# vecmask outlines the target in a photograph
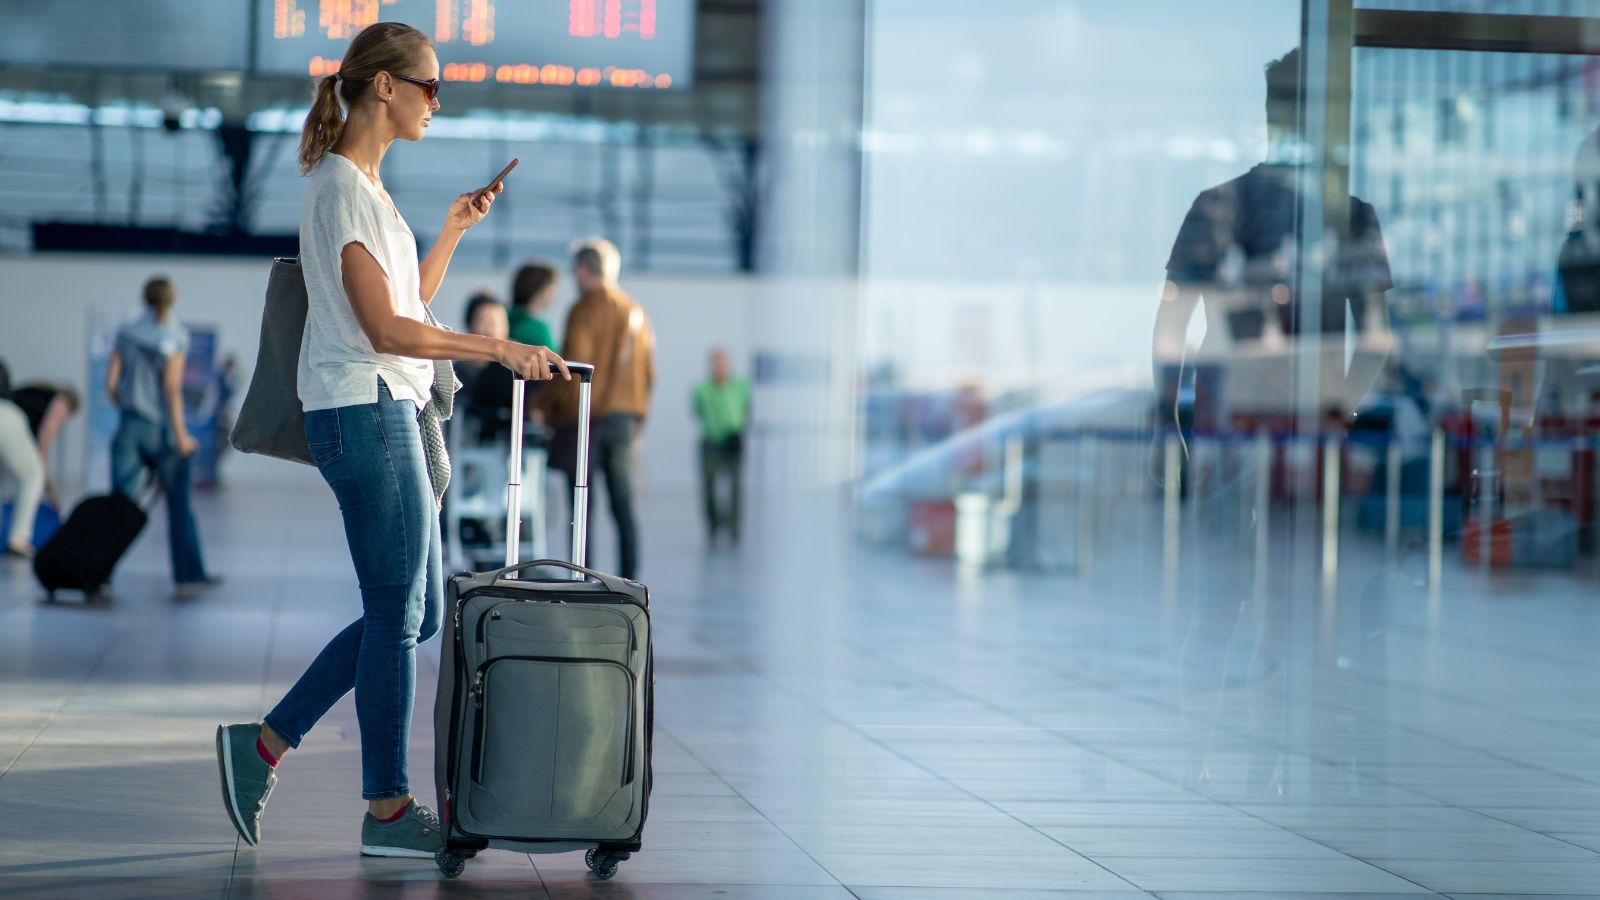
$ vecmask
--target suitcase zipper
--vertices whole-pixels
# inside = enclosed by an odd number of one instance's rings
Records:
[[[470,775],[473,782],[481,782],[481,766],[484,753],[483,748],[483,741],[485,717],[483,713],[483,698],[484,668],[480,667],[475,676],[471,691],[475,707],[473,739],[473,756]]]
[[[476,640],[479,645],[485,644],[487,636],[486,632],[488,621],[499,620],[504,618],[499,611],[500,607],[510,603],[540,602],[551,603],[563,603],[567,601],[530,599],[521,599],[505,600],[490,607],[488,611],[479,617],[476,628]],[[616,610],[609,610],[623,620],[623,625],[629,633],[629,656],[630,662],[637,648],[638,634],[634,622],[621,612]],[[458,632],[459,626],[460,607],[458,605]]]

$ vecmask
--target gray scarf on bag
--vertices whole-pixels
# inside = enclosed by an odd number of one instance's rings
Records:
[[[462,386],[455,374],[452,361],[447,360],[434,360],[434,379],[428,403],[421,409],[418,418],[431,486],[435,497],[436,507],[442,510],[442,502],[451,477],[451,465],[444,439],[442,423],[449,420],[453,414],[454,395]],[[425,317],[428,324],[443,328],[438,322],[428,305],[424,304]]]

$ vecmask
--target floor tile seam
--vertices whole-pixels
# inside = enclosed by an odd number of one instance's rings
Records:
[[[1484,708],[1500,716],[1551,729],[1571,731],[1580,736],[1591,737],[1600,736],[1600,728],[1575,727],[1567,721],[1537,716],[1491,704],[1487,704],[1480,700],[1436,688],[1428,687],[1408,679],[1398,679],[1383,681],[1357,672],[1352,678],[1367,686],[1391,694],[1399,693],[1404,697],[1404,691],[1395,690],[1401,687],[1410,691],[1415,698],[1420,700],[1441,699],[1464,705]],[[1124,696],[1147,703],[1156,702],[1155,697],[1134,692],[1130,689],[1119,685],[1115,689]],[[1290,696],[1290,699],[1303,699]]]
[[[1594,853],[1591,849],[1559,837],[1518,824],[1479,809],[1427,794],[1412,788],[1395,785],[1377,776],[1366,776],[1387,787],[1393,787],[1429,800],[1441,808],[1459,811],[1524,832],[1554,840],[1572,847]],[[1279,824],[1258,816],[1231,803],[1213,798],[1208,799],[1269,825],[1360,861],[1367,862],[1368,858],[1339,850],[1299,830],[1297,826]],[[1128,760],[1112,758],[1121,763],[1171,785],[1171,781]],[[1312,754],[1295,754],[1330,766],[1334,762]]]
[[[1325,855],[1309,856],[1280,855],[1253,853],[1227,853],[1215,852],[1197,856],[1174,856],[1169,854],[1091,853],[1072,851],[1088,860],[1113,859],[1150,860],[1154,859],[1187,861],[1210,860],[1237,862],[1318,862],[1336,861]],[[1033,859],[1037,854],[1015,851],[999,852],[966,850],[963,855],[975,858],[1015,860]],[[895,851],[898,857],[947,857],[953,851],[915,848],[907,849],[903,848]],[[829,849],[829,854],[866,854],[874,851],[841,849]],[[1541,862],[1577,862],[1585,860],[1561,859],[1531,860]],[[1462,860],[1442,859],[1422,859],[1431,862],[1456,862]],[[1407,861],[1391,858],[1390,861]]]
[[[781,834],[802,854],[836,883],[859,900],[859,896],[852,890],[836,875],[818,860],[812,852],[803,846],[778,824],[760,807],[749,799],[722,775],[714,769],[677,735],[657,722],[655,727],[668,735],[689,757],[724,784],[726,788],[758,814],[768,825]]]
[[[1440,892],[1412,879],[1377,865],[1371,861],[1346,855],[1350,860],[1376,870],[1414,886],[1427,893],[1418,896],[1443,896]],[[1295,892],[1261,892],[1265,895],[1270,893],[1274,896],[1284,896],[1291,898],[1298,894],[1311,893],[1309,894],[1324,893],[1315,891],[1299,891]],[[1351,893],[1358,894],[1375,892],[1358,891],[1354,892],[1330,892],[1333,893]],[[1289,860],[1293,862],[1305,863],[1309,860]],[[1149,859],[1134,857],[1121,857],[1125,859]],[[1173,891],[1167,893],[1184,893],[1184,891]],[[1265,860],[1258,859],[1253,861],[1261,862]],[[1241,893],[1255,893],[1253,892],[1237,892]]]
[[[234,884],[238,874],[239,862],[239,856],[241,839],[236,835],[234,849],[229,872],[224,891],[224,900],[229,900],[233,895]]]
[[[1566,775],[1548,768],[1512,759],[1491,751],[1463,744],[1453,739],[1434,734],[1403,722],[1386,722],[1382,723],[1391,728],[1447,746],[1453,749],[1472,752],[1516,767],[1577,781],[1583,784],[1597,784],[1589,780]],[[1534,833],[1539,833],[1464,805],[1443,799],[1410,785],[1403,785],[1375,775],[1366,775],[1371,779],[1381,785],[1426,799],[1439,804],[1468,811],[1507,825]],[[1293,750],[1282,742],[1265,741],[1231,725],[1215,726],[1235,737],[1256,741],[1287,755],[1297,756],[1327,766],[1337,766],[1337,760],[1314,751],[1304,752]],[[1328,701],[1313,699],[1312,705],[1332,713],[1343,713],[1343,709]],[[1164,708],[1174,715],[1182,715],[1182,710],[1169,702],[1151,699],[1150,703]],[[1090,681],[1089,685],[1114,693],[1120,691],[1114,683]],[[1127,758],[1101,753],[1125,765],[1134,766]],[[1067,676],[1083,682],[1085,678],[1066,671]]]
[[[1507,709],[1486,703],[1479,699],[1435,687],[1428,687],[1407,679],[1381,681],[1357,672],[1355,678],[1371,687],[1388,692],[1396,685],[1405,686],[1415,694],[1428,699],[1443,699],[1464,705],[1488,709],[1498,715],[1555,730],[1568,730],[1585,737],[1600,737],[1600,728],[1575,727],[1566,720],[1549,719]]]
[[[263,715],[271,673],[272,659],[286,594],[290,559],[290,551],[287,544],[281,544],[280,565],[276,566],[277,576],[271,610],[269,614],[269,625],[262,660],[261,675],[256,710]],[[231,899],[238,870],[239,855],[243,844],[242,838],[236,835],[233,864],[230,870],[225,896]]]
[[[1136,693],[1126,686],[1126,682],[1109,676],[1091,677],[1072,669],[1061,668],[1059,664],[1046,659],[1037,659],[1034,664],[1074,681],[1087,689],[1122,697],[1167,712],[1181,715],[1181,709],[1175,708],[1171,702],[1158,695],[1145,695]],[[1320,706],[1331,707],[1326,701],[1318,701],[1315,696],[1297,697],[1283,689],[1273,691],[1279,700],[1308,701]],[[1229,685],[1235,690],[1243,690],[1241,685]]]
[[[1546,654],[1519,648],[1512,648],[1505,655],[1541,662],[1550,662],[1552,658]],[[1569,668],[1577,668],[1588,674],[1595,674],[1596,667],[1581,659],[1570,657],[1557,657],[1560,663]],[[1425,633],[1425,628],[1403,622],[1392,621],[1385,623],[1389,630],[1406,633]],[[1114,626],[1141,625],[1142,621],[1127,615],[1118,615],[1107,623]],[[1458,644],[1466,644],[1469,650],[1475,646],[1482,650],[1485,645],[1468,637],[1460,636],[1446,635],[1447,639]],[[1499,652],[1501,645],[1488,648]]]
[[[1481,807],[1469,806],[1435,796],[1414,788],[1402,788],[1410,793],[1426,797],[1444,806],[1464,811],[1533,834],[1537,834],[1582,850],[1592,850],[1554,835],[1512,822]],[[1447,738],[1442,738],[1402,724],[1397,727],[1403,731],[1409,730],[1419,735],[1457,749],[1467,749],[1521,768],[1548,774],[1562,775],[1542,766],[1532,765],[1505,757],[1491,751],[1467,747]],[[1594,784],[1584,779],[1575,779],[1586,784]],[[1383,783],[1388,784],[1382,779],[1376,779]]]
[[[1250,741],[1276,751],[1280,754],[1326,765],[1334,764],[1313,754],[1297,751],[1280,741],[1266,740],[1233,725],[1212,723],[1212,731],[1221,731],[1233,737]],[[1052,734],[1081,748],[1149,775],[1150,771],[1134,764],[1131,760],[1073,739],[1061,728],[1032,723],[1032,728]],[[1092,689],[1115,695],[1122,691],[1114,682],[1083,678],[1074,673],[1058,669],[1056,671],[1074,679]],[[1031,722],[1024,714],[1011,712],[980,696],[968,694],[970,698],[992,710],[1025,722]],[[1182,709],[1168,701],[1151,698],[1142,702],[1173,715],[1183,716]],[[1153,774],[1157,779],[1170,785],[1172,780]],[[1179,727],[1162,731],[1180,732]],[[950,688],[958,693],[963,693],[960,688]],[[939,676],[924,676],[937,680]],[[1401,790],[1408,790],[1404,787],[1394,786]],[[1040,663],[1052,668],[1048,663]]]
[[[539,888],[543,895],[544,900],[551,900],[552,895],[548,886],[544,879],[543,874],[534,858],[533,853],[521,853],[532,869],[539,884]]]
[[[922,771],[934,779],[978,802],[1022,827],[1029,830],[1136,890],[1143,890],[1131,881],[1046,834],[993,802],[954,782],[869,733],[838,714],[825,705],[776,680],[739,658],[734,658],[736,666],[743,668],[754,678],[818,711],[824,716],[881,750]],[[1001,710],[996,710],[1009,719],[1019,720],[1017,716]],[[903,666],[893,663],[885,663],[889,667],[906,671]]]
[[[1386,857],[1375,856],[1365,858],[1398,863],[1413,862],[1449,863],[1472,862],[1501,863],[1583,863],[1600,862],[1600,853],[1591,852],[1594,858],[1552,857],[1529,857],[1509,858],[1479,854],[1470,858],[1426,856]]]
[[[123,637],[133,630],[147,614],[147,608],[137,606],[134,612],[117,628],[109,635],[103,648],[84,674],[72,687],[36,730],[19,752],[0,772],[0,780],[10,773],[25,755],[31,751],[43,735],[60,717],[68,706],[94,678],[121,642]]]
[[[1342,857],[1361,863],[1384,872],[1428,890],[1424,885],[1418,884],[1410,879],[1405,879],[1362,858],[1338,849],[1307,835],[1295,831],[1280,824],[1272,822],[1260,816],[1255,815],[1231,803],[1215,798],[1206,798],[1216,805],[1224,807],[1240,814],[1256,820],[1268,826],[1297,836]],[[1169,779],[1149,769],[1125,760],[1117,760],[1110,755],[1094,749],[1067,735],[1061,734],[1059,730],[1053,729],[1046,729],[1068,743],[1077,746],[1081,749],[1101,755],[1119,762],[1124,765],[1158,781],[1168,784],[1180,790],[1187,790],[1180,784],[1175,784]],[[975,702],[1001,715],[1026,724],[1036,724],[1025,716],[996,706],[988,700],[968,694],[964,691],[951,687],[952,692],[959,696],[964,695]],[[1028,823],[1017,820],[1022,824],[1031,828],[1048,839],[1056,840]],[[1055,841],[1070,851],[1082,856],[1082,854],[1063,843]],[[1107,868],[1106,870],[1120,878],[1121,876]],[[1285,749],[1279,746],[1280,752]],[[939,777],[937,773],[929,773]],[[1100,865],[1097,861],[1095,865]]]
[[[1600,667],[1579,658],[1558,656],[1519,647],[1506,648],[1502,645],[1487,645],[1483,641],[1464,635],[1443,635],[1450,642],[1456,644],[1458,649],[1469,654],[1487,649],[1516,661],[1537,662],[1571,670],[1578,674],[1593,676],[1600,674]],[[1423,626],[1401,622],[1389,622],[1385,625],[1390,631],[1426,635],[1428,630]]]
[[[261,679],[256,707],[258,718],[264,718],[272,670],[272,664],[287,591],[289,549],[284,545],[282,564],[278,568],[275,591],[269,616],[269,625],[263,653],[261,672]]]

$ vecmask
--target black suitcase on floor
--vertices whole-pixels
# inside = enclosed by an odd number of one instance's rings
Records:
[[[522,461],[520,429],[512,428],[506,527],[506,567],[487,573],[460,572],[449,578],[435,715],[436,784],[446,843],[436,861],[446,878],[461,874],[467,858],[487,847],[526,853],[586,851],[586,863],[598,879],[612,878],[619,863],[640,848],[651,785],[653,682],[648,590],[641,583],[584,568],[588,489],[587,452],[592,366],[567,363],[580,384],[580,434],[573,508],[573,562],[547,560],[519,563]],[[512,422],[521,422],[525,395],[520,380],[514,389]]]
[[[33,561],[35,575],[52,599],[57,590],[80,590],[88,597],[95,597],[110,579],[114,569],[147,523],[148,514],[136,501],[120,493],[114,492],[108,495],[90,497],[79,503],[59,529],[37,552]]]

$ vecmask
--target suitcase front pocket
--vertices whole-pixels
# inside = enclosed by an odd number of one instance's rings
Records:
[[[607,607],[506,601],[489,608],[477,623],[478,639],[484,650],[484,658],[519,657],[547,657],[609,660],[626,665],[630,663],[637,644],[633,621],[620,610]]]
[[[482,790],[474,791],[475,807],[486,800],[499,820],[531,822],[596,819],[632,779],[634,678],[626,667],[611,660],[546,657],[501,657],[484,664],[476,689],[472,780]]]
[[[603,659],[625,664],[629,659],[632,648],[632,634],[629,628],[617,625],[602,625],[587,627],[557,627],[533,625],[507,619],[492,620],[484,650],[489,658],[532,657]]]

